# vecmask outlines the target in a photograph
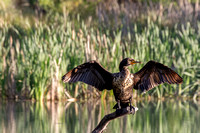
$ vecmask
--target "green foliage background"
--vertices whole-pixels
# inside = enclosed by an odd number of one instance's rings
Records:
[[[0,82],[0,96],[15,99],[21,98],[43,99],[55,100],[65,98],[64,92],[69,94],[72,97],[80,96],[87,91],[87,86],[82,84],[66,85],[61,82],[61,76],[74,67],[80,64],[93,59],[98,61],[108,70],[112,72],[118,72],[118,65],[121,60],[126,57],[132,57],[144,63],[130,68],[132,72],[137,72],[148,60],[155,60],[164,64],[172,68],[182,76],[184,81],[182,85],[170,85],[164,84],[149,92],[152,96],[160,98],[177,96],[198,99],[200,94],[200,56],[199,52],[200,30],[200,23],[197,21],[194,27],[189,21],[184,24],[175,24],[168,26],[159,21],[159,18],[155,21],[149,16],[142,20],[132,21],[126,26],[125,31],[123,23],[117,26],[105,25],[96,20],[95,11],[98,2],[76,1],[56,1],[40,0],[37,2],[31,1],[27,1],[27,6],[21,5],[19,0],[14,4],[8,0],[0,2],[0,55],[0,60]],[[103,95],[112,95],[112,92],[106,93],[104,90]],[[135,92],[135,97],[141,97],[139,93]],[[80,15],[75,14],[80,11]],[[15,8],[9,8],[14,6]]]

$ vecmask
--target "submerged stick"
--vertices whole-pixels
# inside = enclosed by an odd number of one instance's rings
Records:
[[[130,107],[126,107],[128,108],[117,109],[115,112],[105,115],[98,125],[97,126],[92,132],[93,133],[102,133],[106,128],[110,121],[122,116],[130,114],[133,114],[133,116],[138,109],[136,106],[134,109],[134,106],[130,112]]]

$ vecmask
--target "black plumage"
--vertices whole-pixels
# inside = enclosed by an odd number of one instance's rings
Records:
[[[129,65],[132,65],[140,62],[130,58],[124,58],[120,63],[119,68],[120,72],[118,73],[111,73],[104,69],[99,63],[95,61],[91,61],[78,66],[73,69],[67,73],[62,77],[63,82],[67,82],[71,83],[79,81],[83,82],[87,84],[91,85],[101,91],[105,89],[109,90],[113,89],[114,95],[117,102],[117,104],[113,107],[116,108],[121,108],[125,107],[129,105],[131,106],[131,101],[133,92],[133,88],[137,90],[146,91],[147,91],[162,83],[174,84],[178,84],[182,83],[182,79],[176,72],[164,65],[160,63],[154,61],[150,61],[140,70],[134,74],[131,74],[128,68]]]

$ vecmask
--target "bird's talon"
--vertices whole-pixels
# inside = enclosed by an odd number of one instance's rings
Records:
[[[131,113],[134,114],[135,110],[134,106],[129,106],[130,110]]]

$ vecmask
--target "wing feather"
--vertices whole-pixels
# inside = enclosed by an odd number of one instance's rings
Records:
[[[90,62],[85,63],[76,67],[67,73],[62,77],[62,81],[65,82],[73,83],[74,82],[80,81],[93,86],[99,90],[108,89],[108,90],[112,89],[112,73],[109,72],[102,67],[98,62],[94,61],[90,61]]]
[[[176,72],[164,65],[160,63],[153,61],[149,61],[141,70],[134,74],[134,89],[138,89],[142,91],[147,91],[153,88],[158,85],[166,82],[170,84],[178,84],[182,83],[183,80],[182,79]]]

